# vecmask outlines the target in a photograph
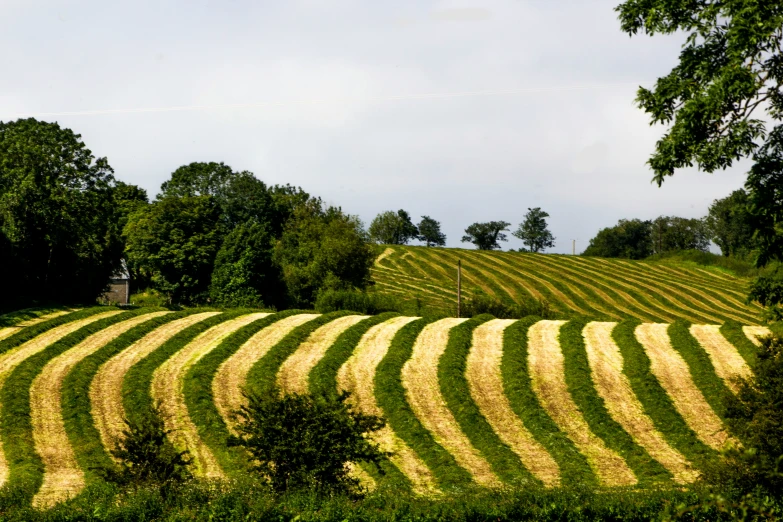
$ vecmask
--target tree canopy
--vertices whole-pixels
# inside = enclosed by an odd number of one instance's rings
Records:
[[[545,218],[549,217],[549,214],[537,207],[535,208],[529,208],[525,216],[524,221],[520,224],[518,229],[511,234],[522,240],[530,252],[538,252],[555,246],[555,238],[548,229],[548,226]]]
[[[368,231],[371,239],[376,242],[382,244],[406,244],[412,239],[416,239],[419,234],[417,227],[413,224],[409,214],[405,210],[387,211],[378,214],[371,223]]]
[[[652,222],[635,219],[627,220],[622,218],[615,226],[601,229],[595,237],[591,239],[589,245],[581,255],[593,256],[635,259],[643,259],[652,254]]]
[[[465,229],[465,234],[460,241],[465,242],[469,242],[473,244],[480,250],[488,250],[501,249],[499,241],[508,241],[505,232],[511,224],[504,221],[492,221],[481,223],[477,222],[472,224]]]
[[[423,216],[417,227],[419,234],[418,239],[426,244],[427,247],[434,246],[445,246],[446,242],[446,236],[441,231],[441,223],[428,216]]]
[[[705,252],[709,251],[709,234],[704,221],[700,219],[678,217],[674,216],[661,216],[652,221],[651,228],[653,253],[658,254],[675,251],[690,250],[699,250]]]
[[[740,189],[733,192],[725,198],[714,200],[710,207],[705,222],[711,240],[717,244],[724,256],[745,256],[752,250],[754,239],[754,230],[747,191]]]

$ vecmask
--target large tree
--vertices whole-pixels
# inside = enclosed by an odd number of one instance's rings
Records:
[[[418,237],[419,233],[417,227],[413,224],[409,214],[404,210],[401,209],[396,212],[392,211],[383,212],[377,215],[370,224],[369,230],[369,234],[372,240],[382,244],[407,244],[410,240]]]
[[[671,216],[660,216],[653,221],[651,227],[653,253],[658,254],[686,250],[699,250],[709,252],[709,233],[704,221],[700,219]]]
[[[761,247],[759,265],[774,257],[783,257],[783,200],[780,196],[783,184],[783,17],[783,4],[778,0],[627,0],[617,7],[622,29],[630,35],[643,31],[649,35],[684,32],[687,36],[677,64],[668,75],[658,79],[653,89],[640,88],[637,97],[638,106],[649,114],[652,122],[669,126],[648,162],[658,186],[677,169],[697,165],[702,171],[711,172],[731,166],[737,159],[752,156],[754,162],[746,185],[748,189]],[[762,114],[773,127],[768,133]]]
[[[525,216],[524,221],[520,224],[518,229],[511,234],[522,240],[530,252],[538,252],[554,246],[555,242],[555,238],[548,229],[546,219],[550,215],[536,206],[536,208],[529,208]]]
[[[593,256],[635,259],[644,259],[653,253],[651,232],[652,226],[651,221],[644,221],[637,219],[628,220],[622,219],[615,226],[601,229],[595,237],[591,239],[588,246],[582,254],[586,256]]]
[[[426,244],[427,247],[433,246],[445,246],[446,242],[446,236],[441,232],[440,223],[434,219],[428,216],[423,216],[417,227],[419,232],[418,239]]]
[[[206,302],[216,255],[221,246],[225,232],[221,219],[220,209],[214,197],[208,195],[178,197],[163,197],[142,210],[132,214],[124,232],[126,240],[126,258],[130,268],[142,274],[151,281],[153,287],[163,293],[174,303],[197,304]]]
[[[753,247],[753,241],[754,229],[750,212],[748,194],[740,188],[724,198],[715,200],[709,208],[708,215],[705,220],[711,238],[719,247],[724,256],[742,256],[750,252]]]
[[[90,301],[96,298],[105,288],[113,271],[119,267],[122,250],[122,243],[117,223],[123,216],[115,202],[116,183],[107,158],[95,158],[79,135],[54,123],[43,122],[31,118],[0,123],[0,264],[1,301],[26,300]]]
[[[473,223],[465,229],[465,234],[460,241],[465,242],[469,242],[473,244],[480,250],[490,250],[501,249],[499,241],[508,241],[505,232],[511,224],[504,221],[492,221],[483,223]]]

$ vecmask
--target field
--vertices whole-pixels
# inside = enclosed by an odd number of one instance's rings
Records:
[[[262,394],[278,385],[284,392],[327,394],[348,390],[355,409],[384,416],[388,425],[374,436],[381,448],[392,453],[381,475],[376,469],[357,467],[353,471],[367,487],[393,486],[426,496],[465,491],[477,485],[489,488],[570,486],[646,488],[691,483],[724,445],[733,441],[724,428],[720,396],[735,389],[734,379],[753,372],[753,344],[766,329],[734,322],[698,326],[683,322],[595,321],[579,317],[569,320],[502,320],[483,315],[472,319],[406,317],[393,313],[365,317],[346,312],[323,314],[292,310],[272,314],[249,310],[220,311],[200,309],[174,312],[157,309],[118,310],[107,306],[52,313],[10,325],[0,344],[0,483],[37,507],[49,507],[101,480],[95,468],[114,464],[109,451],[121,435],[124,418],[138,418],[153,404],[159,404],[176,446],[191,452],[196,477],[220,481],[243,475],[249,464],[239,448],[226,446],[226,438],[235,428],[234,411],[243,403],[242,389]]]
[[[452,316],[456,310],[457,262],[461,259],[463,297],[469,297],[478,291],[508,303],[547,300],[554,312],[565,318],[580,317],[611,321],[635,319],[645,322],[673,322],[681,320],[704,324],[736,321],[745,324],[758,324],[761,310],[758,305],[745,303],[749,281],[715,269],[676,263],[636,261],[560,255],[401,246],[388,247],[377,257],[373,271],[373,281],[378,292],[394,295],[404,300],[418,299],[423,308],[440,310]]]

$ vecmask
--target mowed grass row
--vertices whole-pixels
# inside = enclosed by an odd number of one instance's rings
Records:
[[[196,477],[222,480],[248,472],[247,455],[226,444],[245,391],[263,395],[278,387],[287,392],[332,396],[349,390],[355,408],[385,417],[388,426],[374,436],[377,443],[392,454],[379,473],[371,467],[353,469],[368,487],[391,487],[427,495],[457,492],[476,487],[555,487],[559,485],[645,487],[692,482],[730,438],[723,424],[723,412],[717,397],[735,390],[734,378],[750,375],[755,361],[752,336],[765,332],[757,326],[751,331],[739,324],[707,325],[593,321],[581,317],[567,321],[499,320],[487,315],[468,319],[425,319],[389,313],[371,317],[342,312],[321,315],[295,310],[271,314],[252,310],[171,312],[157,309],[123,310],[97,307],[61,315],[24,327],[0,343],[0,472],[6,491],[43,508],[75,494],[100,478],[95,468],[115,465],[110,453],[120,438],[122,418],[141,421],[158,405],[176,446],[194,456]]]
[[[576,256],[402,246],[386,246],[372,269],[377,291],[386,292],[405,298],[418,297],[431,306],[449,310],[455,308],[457,263],[462,262],[463,297],[469,298],[476,292],[485,293],[509,304],[532,300],[547,300],[562,318],[582,317],[594,320],[614,320],[635,319],[645,322],[672,322],[683,320],[698,324],[721,324],[732,321],[748,325],[759,324],[761,308],[755,303],[745,303],[749,281],[708,269],[670,265],[663,262],[634,261]]]

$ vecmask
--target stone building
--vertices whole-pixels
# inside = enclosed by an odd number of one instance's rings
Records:
[[[116,304],[125,305],[129,304],[130,288],[129,275],[126,267],[124,261],[122,266],[112,277],[110,281],[109,288],[102,298],[109,303]]]

